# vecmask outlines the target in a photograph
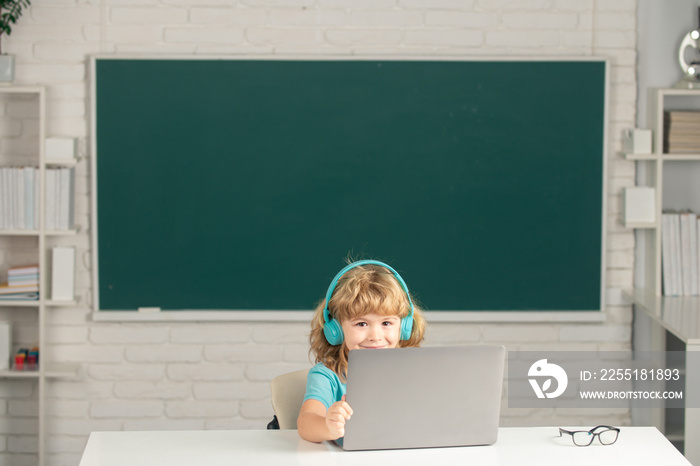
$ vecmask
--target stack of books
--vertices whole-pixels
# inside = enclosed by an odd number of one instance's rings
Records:
[[[34,230],[39,228],[39,170],[35,167],[1,167],[0,172],[0,230]]]
[[[0,300],[38,300],[39,296],[39,270],[38,265],[28,265],[24,266],[13,267],[8,270],[8,278],[7,283],[0,285]]]
[[[48,230],[68,230],[73,228],[74,183],[74,168],[53,168],[51,169],[46,169],[46,191],[45,195],[46,201],[46,219],[45,228]]]
[[[35,167],[1,167],[0,172],[0,230],[39,230],[39,169]],[[45,173],[45,230],[69,230],[73,228],[74,182],[74,168],[46,168]]]
[[[692,296],[700,294],[700,249],[699,242],[700,220],[696,214],[691,212],[663,212],[662,217],[662,273],[663,295],[668,296]]]
[[[700,112],[696,111],[669,111],[664,113],[664,153],[691,153],[700,154]]]

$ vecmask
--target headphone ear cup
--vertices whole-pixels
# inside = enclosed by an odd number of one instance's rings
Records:
[[[413,316],[409,316],[401,319],[401,331],[400,340],[410,340],[413,326]]]
[[[335,346],[339,345],[343,342],[344,338],[341,326],[337,320],[334,318],[324,324],[324,334],[326,339],[330,345]]]

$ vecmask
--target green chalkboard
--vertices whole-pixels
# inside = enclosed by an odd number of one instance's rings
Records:
[[[96,210],[99,310],[128,310],[151,306],[169,310],[312,310],[346,257],[381,259],[397,269],[427,310],[475,310],[600,311],[604,262],[603,242],[606,61],[600,60],[495,61],[134,59],[98,58],[94,60]]]

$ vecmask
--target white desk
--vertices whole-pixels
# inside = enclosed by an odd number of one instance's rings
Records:
[[[644,350],[659,351],[666,351],[666,341],[665,332],[668,331],[684,343],[686,352],[700,352],[700,297],[658,297],[641,290],[635,290],[631,296],[635,305],[635,318],[637,322],[645,316],[649,319],[652,325],[648,327],[635,323],[636,339],[643,340],[650,346]],[[700,368],[695,355],[693,364],[686,362],[685,373],[685,389],[686,397],[685,401],[683,433],[685,455],[693,464],[700,465],[700,407]],[[648,423],[664,426],[663,413],[658,413],[657,420]]]
[[[442,464],[501,465],[540,465],[590,466],[651,465],[677,466],[690,464],[665,438],[655,427],[622,427],[617,444],[602,447],[597,440],[589,447],[574,447],[570,436],[558,437],[558,427],[536,427],[532,428],[500,428],[498,441],[494,446],[377,451],[346,452],[330,442],[315,444],[300,439],[296,430],[212,431],[95,432],[91,434],[79,466],[172,466],[191,465],[224,466],[253,464],[276,465],[308,465],[313,466],[390,464],[411,465]]]

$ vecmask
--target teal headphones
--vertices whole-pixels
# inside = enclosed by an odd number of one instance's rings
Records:
[[[361,265],[377,265],[385,268],[391,272],[397,280],[407,295],[410,308],[409,315],[401,319],[400,330],[400,340],[406,340],[410,339],[412,333],[414,308],[407,286],[399,274],[391,267],[383,262],[372,260],[362,260],[350,264],[342,269],[334,278],[331,283],[326,294],[325,305],[323,313],[324,321],[324,335],[329,344],[335,346],[339,345],[343,342],[344,338],[341,325],[337,319],[331,317],[328,307],[333,293],[341,277],[350,270]]]

